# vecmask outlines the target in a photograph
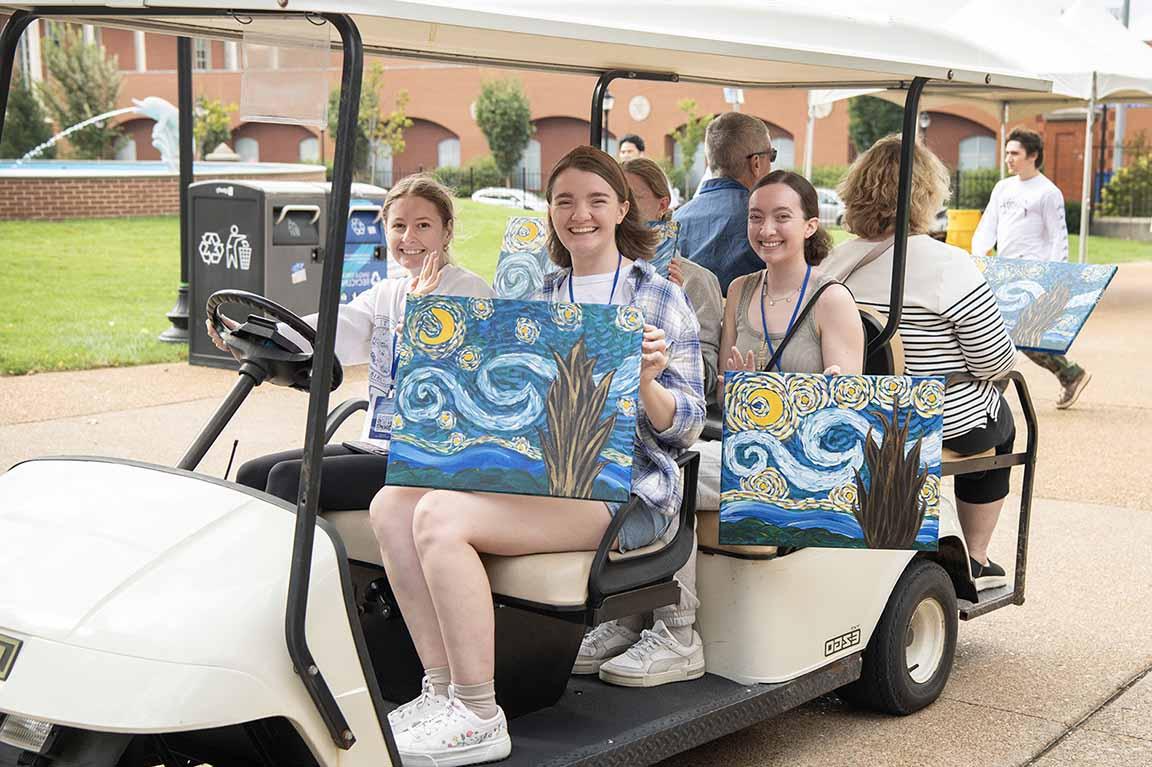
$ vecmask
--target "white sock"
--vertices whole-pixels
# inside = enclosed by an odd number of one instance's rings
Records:
[[[483,683],[470,685],[452,684],[452,690],[456,698],[460,700],[464,705],[478,717],[484,720],[492,719],[499,711],[495,698],[494,681],[489,681]]]
[[[691,645],[693,640],[693,630],[692,626],[666,626],[667,629],[678,642],[686,647]]]

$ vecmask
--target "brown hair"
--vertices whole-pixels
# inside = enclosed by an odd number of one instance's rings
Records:
[[[621,164],[622,170],[627,174],[632,174],[640,178],[654,195],[659,198],[664,197],[671,198],[671,192],[667,178],[660,166],[655,162],[647,158],[633,158]],[[667,209],[664,214],[662,220],[667,220],[671,218],[671,210]]]
[[[1026,156],[1036,155],[1035,164],[1037,169],[1041,169],[1043,165],[1043,157],[1044,147],[1043,138],[1038,132],[1024,128],[1016,128],[1007,137],[1006,142],[1017,141],[1025,151]]]
[[[628,258],[650,260],[654,254],[659,235],[641,221],[636,203],[620,165],[612,157],[598,149],[586,145],[576,147],[558,161],[552,170],[547,185],[545,194],[547,201],[551,205],[555,181],[565,170],[574,169],[596,174],[605,180],[617,195],[618,201],[629,203],[629,208],[623,220],[616,226],[615,237],[617,249]],[[567,268],[572,266],[571,254],[560,240],[552,225],[551,211],[547,219],[549,232],[547,245],[550,259],[561,267]]]
[[[761,188],[775,184],[784,184],[797,193],[801,202],[801,209],[805,219],[819,218],[819,202],[816,190],[806,178],[792,171],[776,170],[759,179],[752,189],[751,194]],[[831,249],[832,243],[831,236],[819,223],[817,230],[804,241],[804,257],[807,264],[817,266],[826,258]]]
[[[857,236],[867,239],[877,239],[892,231],[895,225],[900,164],[901,139],[900,135],[891,135],[879,140],[855,161],[838,187],[838,192],[846,207],[844,220],[845,228]],[[930,230],[937,212],[949,193],[949,178],[947,170],[938,158],[918,140],[914,146],[909,218],[909,234],[924,234]]]
[[[386,197],[382,208],[381,217],[386,221],[390,207],[400,199],[408,197],[418,197],[432,203],[437,209],[444,227],[449,230],[449,245],[453,234],[454,211],[451,192],[430,174],[413,174],[402,179],[391,188]],[[448,245],[441,255],[443,263],[454,263]]]

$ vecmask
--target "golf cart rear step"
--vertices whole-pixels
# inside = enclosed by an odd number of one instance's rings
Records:
[[[554,706],[513,720],[509,725],[514,745],[511,757],[502,764],[514,767],[525,765],[556,767],[575,765],[619,765],[623,767],[654,763],[775,716],[856,680],[861,672],[861,656],[858,652],[787,683],[742,685],[708,673],[696,681],[671,684],[656,689],[625,688],[604,684],[594,677],[572,677],[563,698]]]
[[[969,620],[1000,608],[1014,604],[1022,604],[1024,600],[1022,595],[1017,599],[1012,585],[1000,587],[979,592],[979,602],[975,603],[962,599],[958,599],[959,616],[961,620]]]

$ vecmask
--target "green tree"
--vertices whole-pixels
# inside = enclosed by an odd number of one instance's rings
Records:
[[[114,110],[121,81],[116,57],[109,58],[101,45],[85,43],[79,28],[60,26],[61,32],[55,42],[48,43],[43,51],[48,77],[40,86],[39,94],[45,107],[62,130],[83,121]],[[68,138],[74,156],[86,159],[111,159],[124,138],[120,127],[104,120],[71,134]]]
[[[412,120],[405,115],[410,96],[405,89],[397,93],[394,109],[387,115],[382,115],[380,92],[383,86],[384,70],[380,63],[373,63],[370,67],[362,88],[355,134],[354,163],[354,175],[358,178],[370,178],[372,174],[374,149],[382,145],[388,147],[393,155],[399,154],[405,148],[404,133],[412,124]],[[336,88],[330,93],[328,113],[329,133],[335,137],[338,127],[340,89]]]
[[[193,131],[196,148],[201,159],[214,150],[219,144],[227,142],[231,139],[231,129],[230,114],[238,109],[236,104],[223,104],[220,100],[199,96],[196,101],[194,112],[195,116]]]
[[[45,113],[37,100],[29,82],[27,82],[18,70],[13,73],[12,87],[10,91],[3,136],[0,140],[0,158],[19,158],[32,149],[51,138],[53,131],[50,125],[45,122]],[[51,147],[40,153],[39,158],[50,159],[55,157],[55,147]]]
[[[673,177],[674,183],[682,186],[685,201],[690,198],[692,191],[689,186],[691,172],[699,146],[704,141],[707,127],[713,118],[712,115],[697,115],[698,104],[692,99],[684,99],[678,102],[678,107],[686,116],[686,122],[671,134],[674,140],[681,150],[681,162],[679,167],[674,169]]]
[[[865,152],[878,139],[893,133],[898,133],[902,130],[903,111],[902,107],[882,99],[870,96],[858,96],[849,100],[849,135],[857,152]]]
[[[498,170],[508,184],[535,130],[531,122],[530,105],[518,79],[502,79],[483,83],[476,104],[476,122],[485,136]]]

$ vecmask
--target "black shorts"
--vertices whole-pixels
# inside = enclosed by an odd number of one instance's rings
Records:
[[[976,455],[994,447],[997,456],[1012,453],[1015,436],[1015,428],[1011,410],[1002,396],[996,420],[989,417],[985,425],[944,441],[943,446],[965,456]],[[1005,498],[1009,493],[1010,468],[1005,468],[955,476],[955,492],[958,500],[975,504],[991,503]]]

